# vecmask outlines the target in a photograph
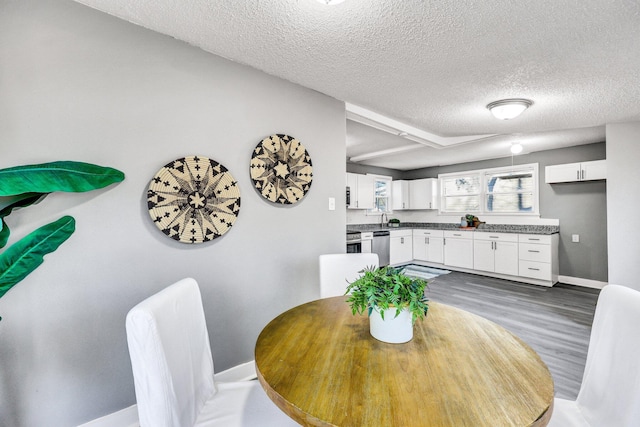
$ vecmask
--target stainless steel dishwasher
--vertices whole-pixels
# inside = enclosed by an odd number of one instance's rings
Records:
[[[372,252],[378,254],[380,267],[389,265],[390,239],[390,231],[374,231],[373,234],[372,248]]]

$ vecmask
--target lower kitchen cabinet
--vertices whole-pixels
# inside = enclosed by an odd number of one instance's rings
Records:
[[[519,276],[551,282],[552,284],[558,281],[559,268],[558,267],[558,246],[559,238],[558,234],[548,235],[531,235],[521,234],[519,237]]]
[[[407,229],[403,230],[394,230],[390,231],[390,245],[389,254],[390,258],[389,263],[393,265],[409,263],[413,260],[413,250],[412,237],[413,233],[411,229]]]
[[[413,229],[413,259],[421,261],[426,261],[436,263],[444,263],[443,230],[433,230]]]
[[[390,231],[389,264],[395,266],[414,262],[441,268],[449,267],[454,270],[518,281],[545,286],[552,286],[558,282],[559,266],[558,254],[559,234],[544,235],[536,234],[494,233],[489,232],[451,229],[447,230],[419,229],[402,228]]]
[[[474,232],[474,262],[474,269],[484,271],[493,272],[517,276],[519,260],[518,255],[518,234],[500,233]]]
[[[445,230],[443,234],[444,240],[444,264],[450,266],[471,269],[475,268],[473,258],[474,254],[473,243],[473,232],[465,231],[457,231]]]

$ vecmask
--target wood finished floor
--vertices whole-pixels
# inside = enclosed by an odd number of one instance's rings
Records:
[[[430,300],[454,306],[484,317],[510,330],[533,348],[548,366],[555,383],[555,396],[572,400],[577,397],[583,374],[592,322],[599,290],[569,285],[559,284],[549,288],[457,272],[453,272],[430,280],[427,295]]]

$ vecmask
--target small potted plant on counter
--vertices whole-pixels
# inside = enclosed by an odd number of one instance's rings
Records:
[[[363,275],[348,285],[346,294],[350,294],[346,302],[350,304],[353,314],[362,314],[367,311],[370,322],[370,332],[373,337],[381,341],[391,343],[402,343],[410,341],[413,337],[413,325],[417,319],[422,319],[426,316],[428,309],[428,301],[424,294],[428,283],[424,279],[410,277],[402,273],[400,269],[389,267],[376,268],[368,267],[362,271]]]
[[[399,227],[400,223],[400,220],[395,218],[393,218],[388,221],[388,226],[391,227]]]

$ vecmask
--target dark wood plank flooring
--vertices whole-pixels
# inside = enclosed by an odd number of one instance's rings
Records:
[[[574,400],[576,398],[582,379],[595,307],[600,290],[562,284],[558,284],[550,288],[458,272],[453,272],[430,280],[426,296],[431,300],[460,308],[484,317],[510,330],[533,348],[548,366],[554,380],[556,397]]]

